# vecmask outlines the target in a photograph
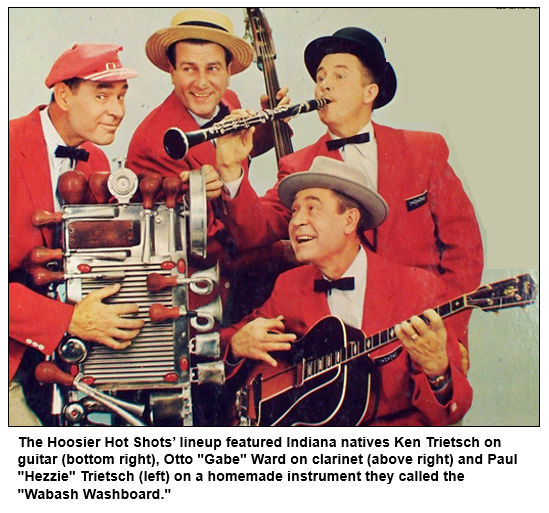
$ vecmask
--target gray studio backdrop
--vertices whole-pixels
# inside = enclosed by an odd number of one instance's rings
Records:
[[[277,70],[281,84],[289,85],[292,104],[313,98],[313,84],[303,64],[303,50],[308,42],[345,26],[361,26],[375,33],[384,43],[388,59],[396,70],[399,84],[396,98],[386,107],[374,113],[374,121],[398,127],[441,132],[451,148],[450,162],[471,196],[480,221],[485,247],[484,283],[530,271],[539,284],[539,9],[457,9],[265,8],[265,14],[271,26],[277,53]],[[170,93],[171,87],[169,76],[152,65],[145,56],[145,41],[155,30],[168,26],[177,8],[77,8],[9,8],[9,119],[17,117],[50,100],[43,81],[57,56],[76,42],[105,42],[122,44],[121,61],[141,74],[130,82],[126,115],[113,144],[104,148],[109,158],[125,157],[131,135],[142,119]],[[471,380],[475,393],[472,408],[463,421],[464,426],[538,425],[539,419],[539,302],[527,309],[509,309],[498,314],[474,312],[470,326]],[[230,81],[245,108],[258,108],[264,85],[261,72],[253,65]],[[315,141],[325,130],[313,112],[292,120],[295,150]],[[253,185],[261,194],[275,182],[277,170],[273,151],[254,161],[251,172]],[[236,34],[244,35],[244,8],[219,8],[233,20]]]

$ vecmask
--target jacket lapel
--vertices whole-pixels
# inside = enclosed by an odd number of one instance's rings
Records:
[[[388,205],[389,209],[388,217],[378,229],[378,245],[384,245],[389,238],[391,228],[395,218],[394,213],[401,194],[400,192],[406,177],[406,163],[404,157],[402,140],[402,134],[398,131],[373,123],[378,149],[378,192],[384,198]]]
[[[40,108],[36,108],[31,114],[27,125],[24,130],[26,143],[21,147],[22,161],[21,171],[24,175],[29,194],[34,210],[44,210],[52,212],[54,208],[53,199],[53,194],[51,182],[51,175],[45,140],[43,134],[42,126],[40,120]],[[42,228],[41,230],[48,246],[52,246],[54,230],[50,228]]]
[[[376,254],[366,249],[367,253],[367,275],[366,288],[362,326],[362,331],[368,335],[375,334],[389,327],[385,325],[388,319],[393,317],[392,313],[395,307],[396,302],[393,297],[394,293],[391,276],[387,274],[390,271],[384,261]]]
[[[307,277],[304,281],[301,290],[301,297],[308,299],[299,302],[301,310],[301,316],[304,321],[304,325],[309,327],[315,324],[324,317],[331,315],[326,295],[325,293],[314,292],[314,280],[322,278],[321,272],[313,266],[309,265],[310,271]]]
[[[317,156],[323,156],[331,158],[336,160],[343,161],[343,158],[339,149],[332,150],[328,150],[326,142],[331,140],[329,133],[330,132],[326,132],[322,138],[318,142],[317,152]]]

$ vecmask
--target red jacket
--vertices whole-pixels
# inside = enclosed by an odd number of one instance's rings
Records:
[[[380,395],[375,425],[448,425],[456,422],[464,416],[472,402],[472,389],[462,370],[460,352],[456,335],[445,322],[448,334],[447,347],[451,367],[453,395],[445,406],[438,403],[424,373],[412,363],[405,349],[394,360],[380,367],[381,378]],[[438,306],[446,301],[443,283],[431,273],[389,262],[367,250],[368,256],[366,289],[362,330],[369,337],[429,308]],[[256,317],[273,318],[283,314],[287,332],[302,336],[321,319],[331,315],[325,293],[313,292],[314,279],[322,278],[320,272],[313,264],[295,268],[280,275],[269,300],[236,325],[221,332],[224,345],[227,351],[230,339],[236,330]],[[372,360],[392,353],[400,343],[394,342],[371,353]]]
[[[377,229],[377,253],[387,259],[414,267],[425,269],[441,277],[445,283],[450,296],[466,293],[475,289],[480,284],[483,267],[483,252],[481,236],[473,205],[464,190],[461,182],[448,163],[449,150],[442,136],[432,133],[394,129],[374,124],[378,148],[378,191],[385,199],[389,208],[388,218]],[[287,238],[289,212],[279,201],[276,184],[260,200],[246,178],[236,199],[226,200],[227,214],[222,220],[240,249],[269,244],[281,238]],[[308,170],[317,155],[342,160],[339,150],[328,151],[325,143],[331,137],[327,133],[315,143],[281,159],[278,180],[294,172]],[[452,320],[462,340],[466,345],[465,332],[470,313],[465,313]]]
[[[398,130],[374,124],[378,147],[378,191],[389,204],[389,216],[378,229],[377,253],[391,260],[407,265],[423,268],[440,276],[452,290],[462,294],[479,286],[483,267],[483,253],[481,237],[474,209],[461,183],[447,162],[449,152],[443,138],[437,134],[413,131]],[[223,219],[240,249],[269,244],[281,238],[287,238],[289,212],[279,201],[276,184],[259,200],[248,180],[244,180],[238,196],[232,200],[226,200],[228,213]],[[317,155],[342,160],[339,150],[328,151],[325,142],[331,137],[327,133],[314,144],[281,159],[278,180],[294,172],[308,170]],[[408,211],[411,199],[424,197],[426,201]]]
[[[32,347],[48,355],[54,351],[67,329],[72,317],[73,306],[52,300],[31,290],[21,283],[11,280],[18,272],[24,271],[26,259],[33,248],[37,246],[53,247],[53,228],[36,228],[31,223],[31,216],[36,210],[43,209],[51,212],[54,208],[49,162],[41,124],[39,110],[46,107],[37,107],[29,115],[9,121],[9,382],[13,378],[27,347]],[[88,142],[81,146],[90,152],[89,160],[85,162],[78,161],[77,169],[89,176],[92,172],[110,170],[109,161],[100,149]]]
[[[163,136],[168,129],[176,127],[185,132],[195,131],[200,128],[196,121],[176,97],[173,91],[161,104],[148,114],[135,131],[129,144],[126,167],[138,175],[151,173],[165,177],[174,175],[179,176],[182,171],[199,170],[204,165],[212,165],[215,169],[217,162],[215,145],[210,141],[191,147],[183,159],[175,160],[168,155],[163,146]],[[217,218],[221,215],[214,216],[212,209],[208,207],[208,233],[210,237],[224,229],[223,223]],[[221,101],[231,110],[242,108],[236,93],[228,89]],[[208,246],[208,254],[213,255],[218,254],[222,250],[215,239],[211,239]],[[243,163],[245,175],[248,171],[248,161]]]
[[[172,92],[161,104],[149,113],[135,131],[129,145],[126,166],[137,174],[150,172],[164,176],[174,175],[179,176],[182,171],[199,169],[206,164],[216,167],[216,150],[214,144],[210,141],[191,147],[185,157],[179,160],[172,159],[166,152],[163,145],[163,136],[168,129],[176,127],[185,132],[195,131],[200,128],[193,117]],[[232,90],[227,90],[222,100],[231,110],[242,108],[237,96]]]

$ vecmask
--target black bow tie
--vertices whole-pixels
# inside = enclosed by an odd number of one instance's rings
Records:
[[[220,102],[218,112],[216,115],[203,125],[202,124],[201,129],[206,129],[210,127],[214,124],[218,122],[223,120],[230,112],[228,107],[224,104]]]
[[[55,151],[55,156],[59,158],[67,158],[71,159],[71,162],[80,160],[86,162],[89,157],[89,152],[83,149],[58,145]]]
[[[363,133],[354,136],[345,138],[337,139],[326,141],[326,143],[328,150],[333,150],[338,149],[348,144],[357,144],[366,143],[370,141],[370,133]]]
[[[314,281],[314,292],[328,292],[335,288],[342,290],[354,290],[354,277],[346,277],[331,281],[324,279],[318,279]]]

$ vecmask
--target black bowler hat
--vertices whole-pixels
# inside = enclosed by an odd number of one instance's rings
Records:
[[[326,55],[336,53],[347,53],[357,56],[370,71],[379,87],[380,91],[373,105],[374,108],[379,108],[389,103],[395,95],[397,84],[396,76],[392,66],[386,60],[383,47],[377,38],[369,32],[363,29],[355,27],[346,27],[337,31],[333,35],[316,39],[307,46],[304,54],[305,64],[312,78],[316,81],[316,72],[322,60]]]

